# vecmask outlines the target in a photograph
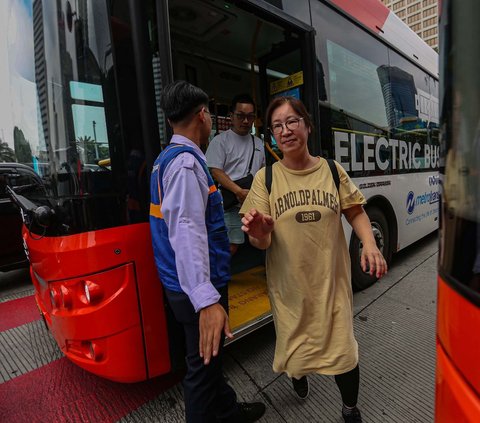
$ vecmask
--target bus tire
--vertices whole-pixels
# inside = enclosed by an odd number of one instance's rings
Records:
[[[362,243],[353,231],[351,238],[350,247],[352,282],[352,284],[354,291],[360,291],[367,288],[377,281],[378,278],[362,271],[360,260],[362,249]],[[388,223],[384,213],[380,211],[377,207],[369,207],[366,211],[371,223],[377,246],[384,256],[387,261],[389,261],[391,248],[390,247],[390,236]]]

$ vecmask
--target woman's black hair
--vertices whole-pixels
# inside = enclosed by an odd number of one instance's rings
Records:
[[[294,97],[290,96],[280,96],[272,99],[267,109],[266,116],[266,121],[269,127],[271,127],[271,120],[273,112],[279,107],[287,103],[291,106],[294,111],[302,118],[307,128],[314,129],[313,123],[311,117],[302,101]]]

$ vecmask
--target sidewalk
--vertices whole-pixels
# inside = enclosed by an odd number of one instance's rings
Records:
[[[58,422],[160,422],[179,423],[184,421],[182,389],[176,382],[179,376],[172,375],[136,384],[119,384],[91,375],[68,361],[62,354],[39,318],[32,295],[33,290],[28,281],[28,273],[21,272],[15,277],[0,275],[0,328],[0,397],[0,415],[7,421],[26,423],[53,421]],[[361,385],[359,403],[365,422],[385,423],[432,422],[434,398],[437,235],[435,233],[396,256],[391,270],[380,282],[365,291],[354,295],[354,325],[360,352]],[[333,378],[315,375],[311,377],[311,392],[307,400],[301,401],[294,395],[289,378],[271,371],[275,336],[272,324],[235,342],[226,348],[225,365],[226,376],[239,395],[239,401],[261,400],[267,404],[267,412],[260,422],[283,423],[311,422],[342,423],[340,397]]]
[[[433,422],[435,358],[436,271],[437,261],[437,236],[432,235],[396,257],[392,270],[380,283],[364,292],[355,294],[354,299],[356,337],[359,343],[361,378],[359,406],[362,412],[364,422],[391,422]],[[310,395],[306,401],[296,399],[287,376],[272,373],[271,366],[274,350],[274,331],[271,325],[230,346],[227,350],[225,368],[227,377],[242,401],[264,401],[267,405],[267,412],[260,421],[273,423],[286,422],[343,422],[340,411],[341,400],[333,378],[315,375],[310,378]],[[180,385],[176,386],[122,419],[122,423],[141,422],[183,422],[183,403]]]

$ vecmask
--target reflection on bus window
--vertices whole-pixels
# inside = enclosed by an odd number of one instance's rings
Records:
[[[336,108],[367,122],[379,127],[387,127],[387,118],[385,108],[382,99],[382,88],[377,75],[377,65],[362,57],[331,41],[327,41],[327,48],[329,64],[330,78],[330,88],[331,104]],[[384,58],[387,59],[386,48]]]
[[[104,107],[77,105],[73,104],[72,107],[72,113],[75,131],[75,138],[77,147],[81,161],[85,164],[97,164],[99,160],[105,159],[109,157],[108,141],[107,137]]]
[[[74,81],[70,81],[70,94],[73,102],[72,109],[72,113],[75,135],[75,140],[79,157],[83,165],[88,168],[97,165],[99,160],[103,160],[109,158],[108,138],[107,134],[105,110],[103,106],[103,99],[102,86],[95,84],[85,83]]]

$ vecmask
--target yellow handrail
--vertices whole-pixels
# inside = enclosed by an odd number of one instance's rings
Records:
[[[265,145],[270,154],[274,157],[276,161],[280,161],[281,160],[280,158],[275,152],[272,148],[269,143],[266,142]]]
[[[97,164],[102,167],[106,167],[111,165],[111,159],[109,158],[105,159],[103,159],[98,161]]]

